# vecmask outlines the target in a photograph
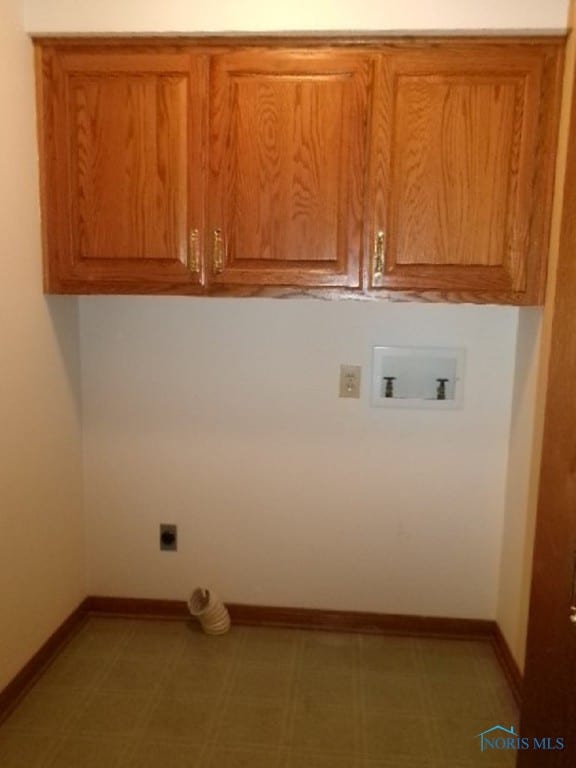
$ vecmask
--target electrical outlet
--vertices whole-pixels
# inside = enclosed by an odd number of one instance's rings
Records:
[[[160,524],[160,551],[177,551],[177,526],[174,524]]]
[[[347,365],[341,365],[340,368],[339,395],[340,398],[360,398],[361,370],[361,366]]]

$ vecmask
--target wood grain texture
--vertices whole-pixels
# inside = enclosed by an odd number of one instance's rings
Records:
[[[52,661],[83,624],[87,615],[87,601],[83,601],[61,625],[55,631],[5,688],[0,691],[0,723],[6,718],[21,699],[29,690]]]
[[[114,293],[347,298],[533,304],[543,300],[562,38],[465,37],[289,36],[264,37],[72,38],[37,41],[38,92],[46,291],[62,293]],[[491,126],[508,126],[513,91],[516,122],[522,113],[521,144],[510,131],[495,145],[492,130],[483,145],[477,115],[489,112]],[[508,191],[528,220],[495,203],[506,187],[500,160],[521,145]],[[371,283],[373,237],[383,227],[389,240],[384,279]],[[213,273],[212,231],[221,227],[224,239],[224,270]],[[199,229],[200,270],[193,273],[187,266],[190,229]],[[525,135],[534,138],[534,154],[525,165],[522,149]],[[524,75],[540,89],[524,89],[520,111],[517,84]],[[449,149],[456,142],[468,147],[462,164]],[[472,76],[459,68],[463,59],[472,62],[473,85],[462,84]],[[512,244],[525,240],[525,248],[499,248],[507,233]],[[420,61],[432,61],[432,71],[420,72]],[[483,183],[468,183],[484,170]],[[467,239],[467,220],[477,234]],[[405,86],[395,91],[396,74]],[[529,59],[528,76],[520,65]],[[397,125],[406,139],[399,144]],[[366,154],[371,144],[369,170]]]
[[[70,108],[74,117],[72,154],[76,162],[72,175],[73,183],[74,218],[78,221],[77,240],[72,244],[79,259],[176,259],[185,264],[187,247],[186,162],[186,78],[150,75],[132,77],[97,79],[74,74],[69,80]]]
[[[188,269],[190,227],[202,228],[203,182],[202,138],[204,94],[194,98],[195,91],[202,92],[204,62],[182,53],[145,54],[137,50],[111,54],[47,49],[43,54],[42,89],[45,111],[43,139],[44,155],[49,158],[50,171],[44,175],[43,199],[49,237],[50,257],[54,264],[49,277],[49,287],[85,282],[97,285],[104,280],[114,284],[154,285],[161,290],[164,283],[198,284],[202,275]]]
[[[362,243],[364,179],[367,157],[367,124],[371,61],[367,54],[337,51],[247,49],[215,56],[212,61],[211,82],[209,227],[222,229],[225,242],[224,269],[210,277],[212,283],[263,285],[314,286],[329,285],[358,286]]]
[[[371,281],[374,287],[413,291],[472,292],[525,296],[524,304],[540,302],[548,242],[550,202],[558,111],[558,86],[561,59],[556,48],[527,46],[520,43],[508,46],[447,45],[399,52],[394,56],[382,57],[378,85],[382,98],[375,115],[372,183],[373,215],[372,233],[383,230],[386,236],[384,275]]]
[[[450,77],[401,75],[396,78],[394,141],[391,151],[393,165],[394,207],[389,214],[396,222],[389,238],[389,245],[395,254],[397,264],[484,266],[502,266],[505,258],[508,190],[519,165],[518,151],[521,121],[516,113],[517,102],[522,96],[524,79],[499,78],[477,76],[473,85],[465,74]]]
[[[554,239],[554,284],[550,286],[546,310],[546,321],[551,320],[549,354],[547,366],[539,489],[529,617],[522,714],[520,726],[522,735],[564,737],[565,750],[547,754],[545,764],[557,768],[572,768],[576,762],[576,626],[570,620],[570,608],[576,597],[576,453],[576,400],[574,396],[574,382],[576,378],[576,336],[574,332],[576,299],[576,194],[576,53],[576,47],[572,37],[567,58],[562,146],[558,192],[555,202],[555,226],[559,227]],[[519,753],[517,765],[521,768],[537,768],[545,762],[537,752]],[[572,36],[576,23],[576,4],[572,4]]]

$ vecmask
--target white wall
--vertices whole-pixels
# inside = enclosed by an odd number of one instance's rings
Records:
[[[490,618],[495,616],[517,311],[511,308],[304,301],[125,298],[94,298],[81,301],[87,522],[89,547],[89,589],[90,593],[181,599],[197,584],[209,583],[231,602]],[[468,353],[465,405],[461,411],[442,412],[371,409],[367,398],[371,348],[375,344],[466,346]],[[360,401],[337,399],[339,363],[363,365],[363,389]],[[158,552],[158,523],[175,521],[180,527],[180,550],[176,555]]]
[[[0,47],[5,64],[0,70],[0,100],[3,108],[0,126],[0,378],[0,691],[86,594],[81,509],[81,463],[78,398],[79,370],[76,299],[44,299],[42,292],[32,56],[31,46],[22,28],[20,4],[14,0],[2,0],[0,7]]]
[[[210,581],[230,600],[495,618],[505,504],[505,484],[518,311],[514,309],[300,302],[93,298],[81,300],[87,510],[89,531],[89,590],[94,592],[152,597],[184,597],[195,582]],[[27,28],[35,33],[354,29],[358,30],[565,29],[568,0],[426,0],[359,0],[355,3],[320,0],[286,3],[228,0],[206,2],[139,0],[24,0]],[[339,362],[363,363],[366,384],[371,344],[384,343],[463,344],[469,348],[468,393],[462,413],[370,411],[365,392],[360,403],[335,399]],[[181,551],[176,555],[160,555],[155,547],[158,522],[175,520],[181,528]]]
[[[533,464],[537,390],[540,370],[539,365],[540,335],[542,319],[542,310],[538,308],[522,308],[519,312],[511,426],[509,444],[508,472],[497,619],[501,629],[520,668],[524,666],[526,636],[535,523],[536,497],[532,485],[532,475],[538,468]]]
[[[568,0],[433,0],[294,0],[287,2],[268,0],[167,0],[96,0],[25,0],[27,27],[34,32],[167,32],[252,30],[257,31],[291,30],[422,30],[495,29],[565,29]]]

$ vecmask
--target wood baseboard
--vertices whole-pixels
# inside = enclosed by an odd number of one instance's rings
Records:
[[[425,636],[436,636],[458,638],[488,638],[493,630],[493,622],[483,620],[387,614],[299,608],[288,608],[270,607],[236,604],[229,604],[228,608],[233,622],[248,625],[273,626],[363,633],[368,634],[391,634]]]
[[[496,622],[492,638],[493,647],[501,667],[506,677],[519,708],[522,702],[522,696],[523,676],[517,663],[513,656],[509,646],[498,624]]]
[[[87,600],[84,600],[73,612],[55,631],[5,688],[0,691],[0,723],[5,719],[25,693],[29,690],[53,659],[73,636],[84,622],[88,614],[87,607]]]
[[[88,613],[92,615],[125,618],[141,618],[165,620],[181,620],[191,618],[185,601],[136,598],[127,598],[96,596],[88,596],[85,601]]]
[[[287,607],[275,607],[228,603],[227,607],[233,622],[240,625],[269,626],[378,634],[393,634],[463,638],[489,638],[494,634],[495,622],[487,620],[400,615]],[[95,596],[87,598],[88,613],[96,615],[168,619],[181,619],[190,617],[186,603],[182,601],[159,600]]]

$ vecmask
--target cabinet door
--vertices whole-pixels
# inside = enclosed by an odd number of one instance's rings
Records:
[[[48,290],[82,292],[164,292],[198,284],[201,280],[200,263],[203,177],[202,158],[203,94],[207,81],[203,60],[185,53],[113,48],[83,51],[70,48],[46,53],[43,62],[44,145],[47,170],[44,182],[45,242],[47,256]]]
[[[363,231],[364,195],[367,142],[368,99],[373,60],[369,54],[330,49],[298,50],[247,49],[215,56],[211,67],[209,235],[212,239],[210,282],[252,286],[280,285],[293,286],[359,286]]]
[[[541,298],[548,243],[548,224],[555,141],[557,104],[558,46],[545,47],[533,44],[469,42],[395,52],[382,58],[375,125],[376,139],[374,155],[371,286],[413,291],[467,294],[474,300],[508,300],[521,303],[537,302]]]

